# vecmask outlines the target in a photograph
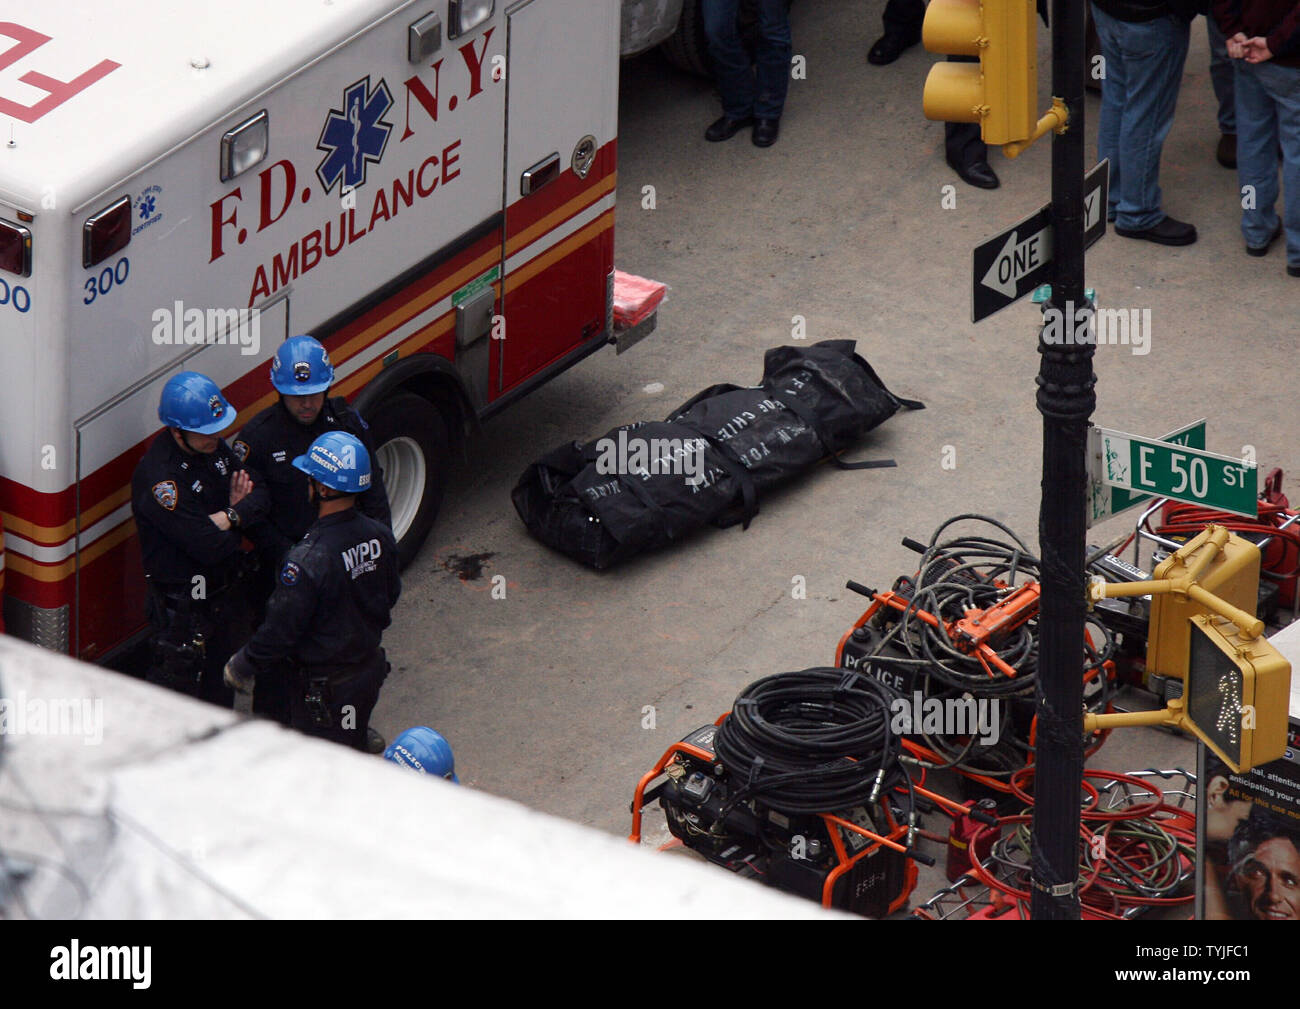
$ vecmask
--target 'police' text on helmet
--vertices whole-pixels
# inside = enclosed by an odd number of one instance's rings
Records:
[[[314,440],[305,454],[294,459],[293,466],[328,488],[347,494],[357,494],[368,490],[371,484],[371,466],[369,454],[359,439],[350,433],[335,430],[327,432]]]

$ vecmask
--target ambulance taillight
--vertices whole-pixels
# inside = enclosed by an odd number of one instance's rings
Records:
[[[30,230],[17,224],[0,219],[0,270],[15,274],[20,277],[30,276],[32,264],[32,234]]]
[[[83,231],[83,267],[89,268],[122,249],[129,243],[131,235],[131,201],[129,196],[124,196],[86,220]]]

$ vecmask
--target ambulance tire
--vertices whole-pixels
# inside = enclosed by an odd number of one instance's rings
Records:
[[[684,0],[676,32],[661,44],[660,48],[668,62],[680,69],[702,76],[711,76],[711,70],[701,9],[701,0]]]
[[[680,69],[702,76],[711,76],[712,72],[701,8],[702,0],[684,0],[676,32],[662,43],[660,48],[668,62]],[[757,49],[757,15],[753,0],[741,0],[738,13],[738,26],[744,46],[752,58]],[[791,3],[787,0],[787,9]]]
[[[395,535],[398,541],[400,566],[404,568],[414,559],[435,523],[447,485],[451,456],[447,427],[441,412],[427,399],[412,392],[399,392],[380,402],[368,418],[377,456],[383,470]]]

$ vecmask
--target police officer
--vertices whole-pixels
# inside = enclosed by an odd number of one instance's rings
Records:
[[[234,422],[236,413],[213,380],[197,372],[183,371],[169,379],[161,393],[158,417],[167,428],[156,438],[132,474],[132,504],[148,586],[148,612],[153,631],[153,662],[146,679],[229,707],[234,697],[221,678],[225,661],[252,629],[243,591],[236,587],[244,567],[241,532],[253,483],[227,445],[216,435]]]
[[[374,450],[367,424],[343,397],[328,398],[328,390],[334,380],[334,370],[325,347],[309,335],[299,335],[282,343],[269,369],[272,384],[279,394],[279,402],[258,413],[241,431],[232,448],[253,477],[256,485],[250,497],[249,535],[275,571],[288,550],[302,538],[317,517],[307,493],[308,478],[293,465],[322,433],[335,430],[346,431],[360,440],[373,460]],[[357,497],[357,510],[391,527],[389,506],[380,471],[376,469],[370,486]]]
[[[368,451],[355,435],[333,430],[320,436],[291,464],[307,476],[310,499],[318,508],[318,519],[282,562],[263,624],[225,667],[226,683],[243,692],[271,678],[284,678],[289,685],[290,725],[303,732],[367,750],[369,719],[388,669],[380,638],[401,591],[396,543],[388,526],[360,512],[355,503],[373,483]]]
[[[331,430],[344,430],[359,438],[373,460],[374,452],[366,422],[340,397],[328,399],[328,390],[334,380],[334,370],[325,347],[311,336],[299,335],[282,343],[270,368],[271,383],[280,395],[279,401],[258,414],[241,431],[232,448],[253,477],[255,487],[248,500],[249,514],[245,533],[257,547],[261,560],[261,578],[253,598],[259,619],[275,585],[274,578],[290,548],[302,539],[317,517],[308,496],[306,476],[292,465],[320,435]],[[283,679],[259,683],[253,701],[253,711],[289,725],[289,700]],[[375,473],[369,488],[357,497],[357,509],[385,525],[392,525],[381,471]]]

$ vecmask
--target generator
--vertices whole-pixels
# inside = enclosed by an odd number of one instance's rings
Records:
[[[901,828],[887,802],[836,811],[832,816],[802,814],[786,815],[760,802],[728,803],[735,786],[712,752],[718,726],[706,725],[688,734],[681,742],[692,748],[678,750],[663,768],[664,782],[643,798],[647,805],[657,798],[671,833],[684,845],[716,865],[796,895],[863,916],[881,918],[904,906],[916,882],[917,870],[903,854],[874,842],[864,831],[896,840],[907,835],[906,826]],[[842,820],[861,829],[857,831],[834,821]]]
[[[657,801],[675,840],[716,865],[827,906],[870,917],[883,917],[904,907],[917,879],[916,861],[931,866],[934,859],[913,849],[921,811],[932,803],[963,808],[917,785],[903,766],[901,738],[890,730],[890,703],[898,696],[868,674],[828,666],[771,676],[752,683],[738,697],[732,711],[675,742],[638,784],[632,803],[632,841],[640,842],[642,809]]]

